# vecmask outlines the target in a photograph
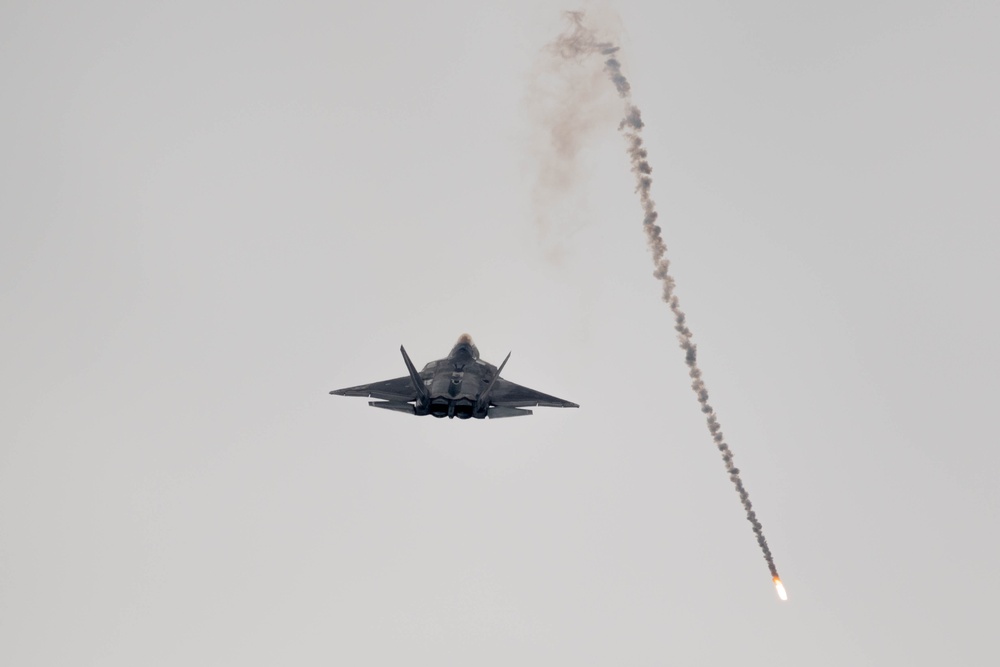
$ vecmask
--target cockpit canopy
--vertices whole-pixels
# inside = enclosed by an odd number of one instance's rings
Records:
[[[468,334],[462,334],[451,351],[448,357],[453,358],[459,356],[467,356],[475,360],[479,360],[479,351]]]

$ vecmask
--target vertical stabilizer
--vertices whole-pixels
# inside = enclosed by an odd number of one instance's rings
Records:
[[[429,392],[426,386],[423,382],[410,359],[403,346],[401,345],[400,350],[412,381],[417,392],[418,398],[418,405],[427,406],[430,401],[430,397]]]
[[[512,354],[509,352],[485,389],[478,397],[476,405],[476,412],[481,413],[486,410],[489,405],[489,395],[492,389],[500,375],[504,367]]]

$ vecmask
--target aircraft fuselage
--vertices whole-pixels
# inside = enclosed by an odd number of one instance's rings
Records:
[[[447,358],[428,363],[419,374],[428,390],[429,400],[427,406],[421,406],[419,400],[415,408],[416,414],[429,414],[440,418],[444,417],[466,419],[472,417],[483,418],[487,416],[487,406],[480,406],[477,410],[477,401],[488,386],[496,372],[496,367],[478,359],[478,353],[473,345],[460,341]]]
[[[400,350],[407,368],[408,376],[335,390],[331,394],[350,396],[364,396],[379,399],[368,403],[374,407],[419,416],[432,415],[439,418],[499,418],[530,415],[529,406],[564,407],[578,407],[576,404],[508,381],[500,377],[510,355],[498,367],[481,360],[477,349],[468,335],[463,335],[446,358],[430,362],[419,373],[401,345]]]

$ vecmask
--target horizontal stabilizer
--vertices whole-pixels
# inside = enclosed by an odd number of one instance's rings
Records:
[[[415,414],[414,405],[409,403],[405,403],[390,401],[370,401],[369,405],[373,407],[381,408],[389,410],[403,412],[409,414]]]
[[[487,414],[488,418],[501,418],[532,415],[532,410],[498,406],[489,408]]]

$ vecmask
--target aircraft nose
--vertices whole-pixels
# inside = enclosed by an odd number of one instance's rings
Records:
[[[451,356],[462,354],[470,356],[474,359],[479,359],[479,353],[469,334],[463,333],[459,338],[452,350]]]

